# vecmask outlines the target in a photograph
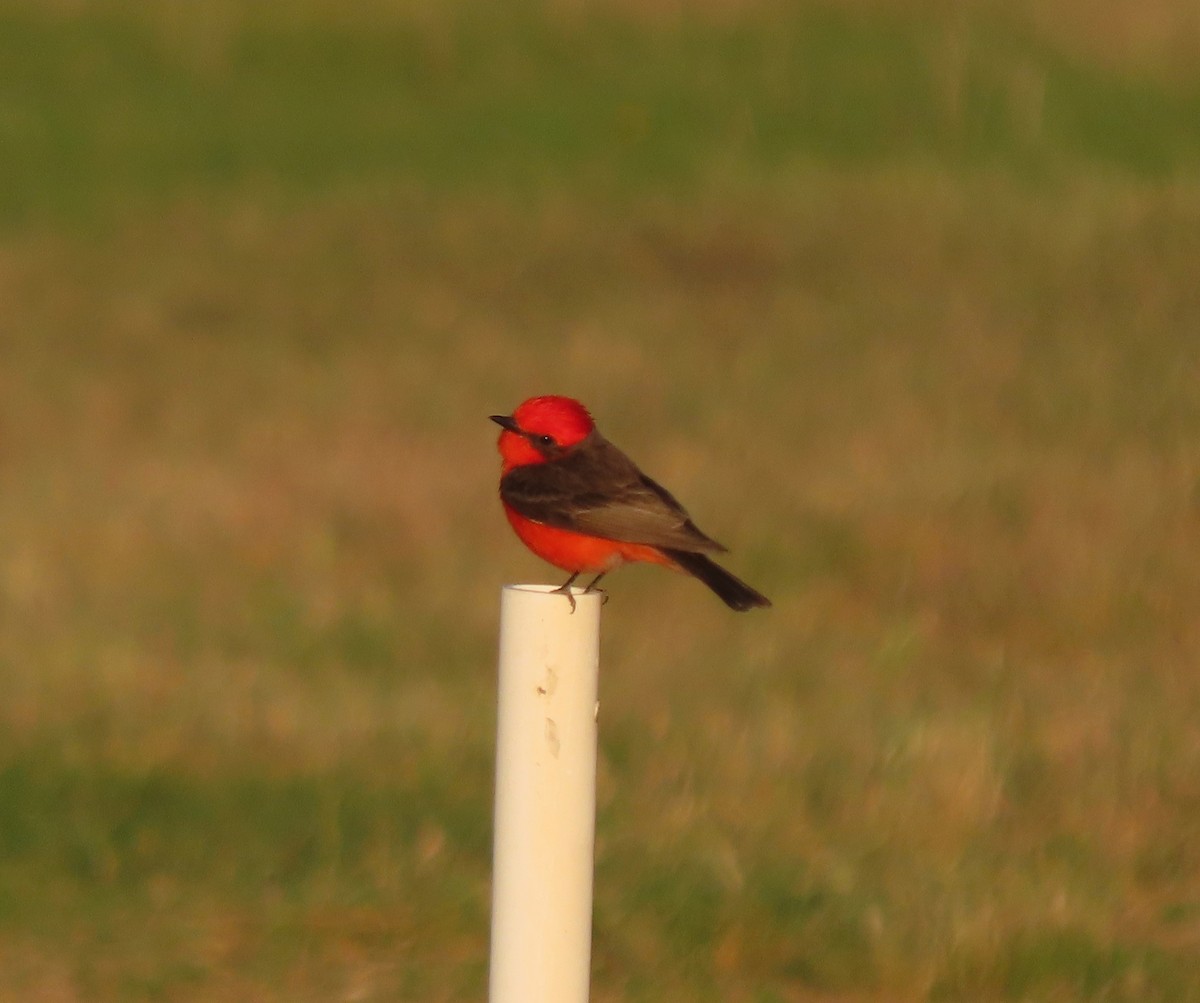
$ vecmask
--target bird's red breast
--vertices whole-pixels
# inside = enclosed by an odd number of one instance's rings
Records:
[[[675,566],[658,548],[645,545],[611,540],[535,522],[523,516],[505,502],[503,508],[506,516],[515,533],[530,550],[547,562],[566,571],[598,574],[609,571],[626,562],[639,561]]]

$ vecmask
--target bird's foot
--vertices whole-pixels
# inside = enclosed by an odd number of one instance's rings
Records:
[[[607,572],[601,572],[585,587],[585,593],[589,593],[596,591],[596,587],[600,580],[604,577]],[[606,592],[602,592],[602,606],[607,604],[610,595]]]
[[[564,594],[568,600],[570,607],[570,613],[573,614],[576,610],[576,601],[571,590],[573,584],[579,573],[575,573],[568,578],[561,586],[556,589],[552,590],[552,594]]]

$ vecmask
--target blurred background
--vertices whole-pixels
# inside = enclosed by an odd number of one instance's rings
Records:
[[[228,0],[4,0],[0,24],[0,1000],[482,1000],[486,992],[496,605],[503,581],[558,581],[512,537],[497,505],[494,414],[538,392],[580,396],[606,431],[733,551],[727,564],[775,599],[773,611],[735,616],[696,583],[651,567],[613,575],[604,626],[593,999],[597,1001],[1200,1000],[1200,16],[1191,0],[1005,2],[572,0],[241,4]]]

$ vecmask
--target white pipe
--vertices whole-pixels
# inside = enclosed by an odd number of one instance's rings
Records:
[[[599,631],[602,594],[573,589],[575,612],[566,597],[543,585],[505,585],[501,600],[491,944],[489,1003],[586,1003],[589,993],[594,834]]]

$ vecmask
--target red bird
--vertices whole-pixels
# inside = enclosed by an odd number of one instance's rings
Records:
[[[510,416],[490,416],[503,429],[497,445],[503,461],[499,492],[506,516],[519,538],[538,556],[571,574],[559,589],[575,604],[569,588],[581,573],[596,575],[584,591],[591,592],[603,576],[623,563],[639,561],[662,565],[697,577],[731,608],[740,611],[772,605],[768,599],[712,561],[707,555],[726,549],[696,528],[685,510],[667,490],[641,472],[627,456],[601,436],[585,406],[572,398],[544,395],[526,400]]]

